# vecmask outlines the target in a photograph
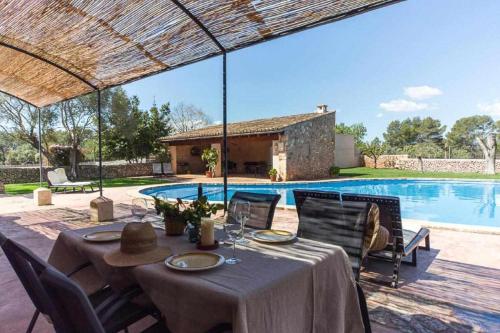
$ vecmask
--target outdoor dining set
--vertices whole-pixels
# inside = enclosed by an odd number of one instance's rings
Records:
[[[0,233],[0,244],[36,309],[28,328],[30,333],[41,313],[47,318],[57,332],[118,332],[143,319],[147,332],[371,332],[366,300],[359,282],[361,268],[368,258],[381,257],[394,263],[392,287],[398,287],[399,269],[404,257],[412,255],[411,264],[416,265],[418,245],[425,240],[425,249],[429,249],[429,231],[423,228],[413,234],[402,228],[398,198],[316,191],[295,190],[294,194],[299,222],[297,233],[273,228],[273,217],[281,195],[243,192],[234,193],[223,217],[210,217],[215,208],[201,196],[180,212],[198,220],[195,239],[187,238],[183,231],[179,236],[168,235],[168,227],[144,221],[148,205],[133,204],[132,212],[140,221],[104,224],[89,228],[62,232],[57,239],[47,262],[38,257],[33,251]]]

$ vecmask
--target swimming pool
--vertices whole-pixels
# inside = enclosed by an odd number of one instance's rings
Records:
[[[348,193],[361,193],[366,194],[399,196],[401,203],[402,217],[407,219],[424,220],[434,222],[493,227],[500,227],[500,182],[489,181],[487,182],[447,180],[383,179],[385,180],[353,180],[322,182],[283,183],[263,184],[228,184],[228,198],[232,196],[235,191],[248,191],[262,193],[278,193],[282,195],[280,205],[294,205],[293,189],[327,190]],[[181,184],[143,189],[140,193],[166,198],[194,199],[197,195],[197,184]],[[203,184],[203,191],[210,201],[223,201],[223,188],[221,184]]]

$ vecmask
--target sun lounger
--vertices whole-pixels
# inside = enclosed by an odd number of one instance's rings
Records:
[[[89,181],[73,182],[69,181],[63,168],[58,168],[53,171],[49,171],[47,174],[49,188],[54,188],[55,193],[60,188],[66,192],[67,188],[72,188],[73,192],[77,188],[81,188],[82,191],[85,192],[85,188],[86,186],[90,187],[93,192],[93,182]]]
[[[380,224],[389,230],[390,236],[389,245],[382,251],[368,254],[371,257],[393,261],[394,265],[393,277],[391,286],[397,289],[398,283],[400,266],[402,262],[417,266],[417,249],[422,248],[428,251],[430,250],[430,231],[426,228],[422,228],[417,232],[409,230],[403,228],[400,209],[400,201],[398,197],[386,196],[363,195],[357,194],[342,194],[342,200],[365,202],[374,203],[378,205],[380,212]],[[411,262],[402,261],[402,257],[412,256]],[[418,245],[425,240],[425,246],[422,247]]]
[[[153,173],[154,176],[161,175],[159,176],[165,175],[169,176],[173,175],[173,171],[172,168],[171,163],[156,163],[152,163]],[[163,171],[162,168],[162,164],[163,164]]]

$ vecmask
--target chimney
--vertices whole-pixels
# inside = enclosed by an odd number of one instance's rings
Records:
[[[328,112],[328,106],[324,104],[320,105],[318,105],[316,109],[316,113],[324,113]]]

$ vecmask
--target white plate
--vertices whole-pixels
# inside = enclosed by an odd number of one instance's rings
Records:
[[[166,266],[170,268],[175,270],[186,271],[200,271],[212,269],[217,267],[223,264],[226,258],[218,254],[209,252],[189,252],[185,253],[171,256],[165,260]]]
[[[91,242],[107,242],[119,240],[121,239],[121,231],[99,231],[97,232],[90,233],[82,236],[84,240]]]
[[[272,229],[268,230],[260,230],[252,232],[252,238],[257,241],[267,243],[282,243],[291,241],[296,238],[295,234],[284,230],[277,230]]]

